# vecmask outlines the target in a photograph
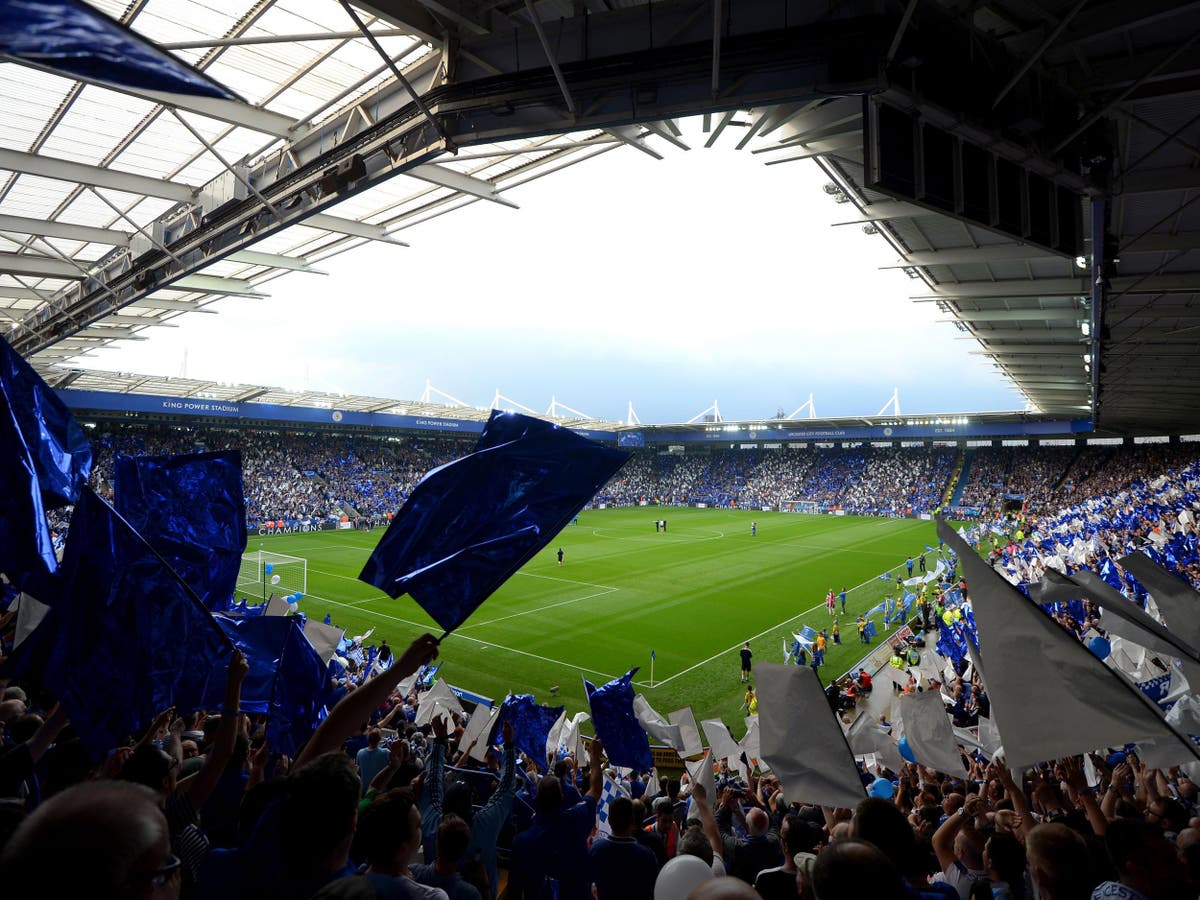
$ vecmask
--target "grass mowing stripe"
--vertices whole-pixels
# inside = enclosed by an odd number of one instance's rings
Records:
[[[448,635],[445,640],[457,638],[555,665],[598,676],[610,680],[617,676],[583,667],[494,643],[462,634],[460,630]],[[384,617],[400,623],[425,630],[425,626],[413,621],[380,612],[373,612],[373,615]],[[316,599],[338,606],[354,608],[344,603],[315,595],[309,595]]]
[[[449,681],[488,696],[502,697],[509,689],[586,710],[581,680],[562,676],[573,671],[591,678],[649,665],[650,649],[657,650],[654,703],[671,709],[690,704],[700,715],[738,722],[742,694],[736,652],[725,648],[750,638],[756,660],[778,659],[782,625],[824,627],[830,623],[819,602],[828,589],[854,584],[842,622],[849,641],[827,648],[825,672],[841,673],[865,655],[853,625],[854,617],[896,592],[895,573],[904,573],[904,558],[937,541],[932,522],[719,510],[636,508],[584,512],[580,526],[567,526],[513,578],[504,584],[466,626],[460,643],[448,640],[441,651]],[[310,594],[300,605],[312,617],[332,613],[334,621],[356,635],[377,624],[376,635],[400,646],[435,625],[408,597],[395,601],[355,577],[384,531],[368,532],[335,531],[255,538],[248,547],[308,557]],[[665,514],[671,524],[668,533],[655,535],[653,520]],[[566,553],[560,568],[554,553],[560,545]],[[758,536],[750,536],[750,521],[758,521]],[[885,569],[892,575],[889,581],[876,580]],[[582,603],[583,595],[607,591]]]
[[[732,646],[680,672],[658,681],[650,687],[661,687],[674,680],[716,660],[721,657],[732,653],[742,647],[746,640]],[[771,632],[788,625],[797,619],[823,608],[826,604],[823,602],[750,638],[746,641],[753,641],[761,638]],[[847,590],[847,594],[871,584],[875,579],[871,579]]]

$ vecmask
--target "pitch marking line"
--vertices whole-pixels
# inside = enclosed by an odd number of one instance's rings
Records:
[[[461,625],[459,630],[476,627],[481,627],[528,615],[536,614],[548,610],[580,602],[597,597],[606,596],[619,590],[619,588],[612,587],[580,597],[551,604],[533,609],[526,610],[485,621]]]
[[[682,540],[676,540],[675,537],[679,532],[671,534],[668,538],[652,538],[648,536],[627,536],[604,534],[605,529],[597,529],[593,528],[591,532],[593,536],[614,540],[638,543],[649,543],[653,542],[664,543],[691,543],[717,540],[726,537],[725,532],[717,530],[708,531],[709,537],[691,537],[685,532],[681,533]]]
[[[642,687],[660,687],[698,668],[714,661],[742,647],[744,641],[738,643],[733,646],[664,679],[656,681],[653,686],[646,682],[632,682]],[[825,602],[819,604],[769,628],[751,637],[748,641],[754,641],[787,625],[809,614],[825,607]],[[881,580],[876,576],[848,590],[848,594],[868,585],[877,580]],[[902,567],[904,563],[889,570],[889,572]]]
[[[581,597],[559,602],[486,621],[466,624],[462,628],[482,626],[544,611],[550,609],[579,602],[619,591],[620,587],[592,583],[530,573],[519,572],[515,574],[573,585],[600,588],[601,590]],[[363,584],[360,579],[313,568],[311,571],[317,574]],[[357,607],[378,599],[378,597],[370,597],[359,600],[349,601],[345,605]]]
[[[445,639],[460,638],[487,647],[516,654],[566,668],[612,680],[617,676],[532,653],[472,637],[455,630]],[[369,613],[373,616],[384,618],[414,627],[423,631],[431,631],[431,626],[373,610],[366,611],[352,605],[313,594],[309,594],[314,598],[334,605]]]

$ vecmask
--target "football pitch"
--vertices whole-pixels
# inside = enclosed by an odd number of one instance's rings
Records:
[[[568,713],[587,708],[582,678],[600,684],[636,666],[635,686],[661,715],[690,704],[698,719],[721,717],[740,735],[743,697],[738,650],[749,639],[755,662],[783,662],[782,642],[806,625],[828,629],[832,621],[823,603],[826,591],[848,589],[846,616],[839,615],[842,644],[830,643],[821,680],[840,676],[870,650],[859,641],[854,617],[895,593],[895,575],[905,575],[904,558],[937,543],[934,522],[708,509],[645,507],[586,511],[502,587],[441,645],[442,676],[451,684],[500,701],[507,693],[532,693],[540,703],[566,704]],[[385,637],[398,653],[421,631],[442,632],[409,596],[394,600],[356,578],[383,532],[333,531],[277,536],[250,536],[247,547],[307,558],[308,590],[300,609],[319,620],[327,614],[351,636],[376,628],[371,643]],[[659,517],[668,520],[665,534],[654,531]],[[893,575],[890,584],[878,578],[885,570]],[[555,554],[561,546],[565,559],[559,567]],[[656,657],[651,681],[651,651]]]

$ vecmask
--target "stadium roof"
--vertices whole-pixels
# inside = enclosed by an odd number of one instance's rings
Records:
[[[223,297],[259,297],[277,276],[313,274],[322,260],[370,241],[399,242],[413,225],[479,201],[509,204],[512,187],[622,146],[653,154],[682,143],[674,117],[704,112],[710,137],[760,154],[769,165],[816,158],[847,209],[846,224],[884,235],[913,279],[915,300],[935,303],[1044,413],[1067,417],[1091,414],[1105,431],[1185,431],[1200,419],[1200,279],[1195,255],[1200,243],[1200,23],[1195,4],[1160,0],[998,0],[897,4],[887,13],[870,0],[788,5],[784,24],[772,0],[565,3],[560,0],[356,0],[354,7],[301,0],[244,0],[215,7],[190,0],[96,0],[93,4],[229,87],[247,102],[199,100],[81,81],[11,61],[0,67],[0,316],[14,321],[8,337],[44,371],[114,340],[135,340]]]
[[[429,400],[402,400],[309,390],[293,390],[277,387],[227,383],[182,377],[138,375],[134,374],[57,368],[48,373],[50,386],[61,389],[188,399],[198,399],[292,407],[480,421],[486,421],[493,408],[456,403],[440,403]],[[575,415],[561,415],[558,410],[566,408],[557,403],[554,408],[543,413],[522,406],[518,411],[554,422],[565,427],[593,430],[611,430],[621,423]],[[513,405],[511,401],[502,407],[506,409]]]

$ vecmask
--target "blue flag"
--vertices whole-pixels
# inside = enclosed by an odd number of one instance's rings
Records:
[[[585,678],[584,683],[591,709],[592,721],[596,736],[603,742],[606,754],[613,765],[647,772],[654,767],[648,738],[633,709],[634,693],[631,684],[632,677],[639,669],[634,668],[624,675],[597,688]]]
[[[246,712],[267,714],[266,737],[272,752],[294,756],[312,734],[322,716],[326,690],[326,667],[306,636],[297,616],[239,617],[219,615],[214,618],[225,634],[245,656],[249,664],[249,670],[243,683],[241,705]],[[210,707],[218,707],[223,695],[217,694],[207,700]],[[223,691],[223,683],[214,687]]]
[[[84,3],[71,0],[40,0],[36,2],[7,2],[3,4],[4,15],[0,17],[0,52],[25,63],[46,68],[70,78],[94,79],[122,86],[217,98],[238,99],[228,89],[121,24]]]
[[[10,674],[39,682],[64,705],[85,747],[94,757],[101,755],[150,722],[157,713],[173,705],[182,713],[205,705],[222,690],[233,647],[209,613],[179,577],[115,511],[89,489],[84,489],[74,510],[61,569],[61,592],[35,632],[14,653]]]
[[[489,419],[473,453],[428,472],[395,517],[359,577],[395,598],[406,592],[446,631],[453,631],[503,583],[544,547],[624,463],[630,454],[602,446],[551,423],[530,417],[495,411]]]
[[[500,734],[502,725],[507,721],[512,724],[514,746],[542,768],[546,768],[547,749],[546,744],[550,731],[565,707],[550,707],[536,704],[532,694],[518,694],[507,697],[501,707],[493,727],[493,734]]]
[[[652,648],[651,653],[651,659],[654,660],[656,659],[656,654],[654,650]]]
[[[803,626],[800,632],[801,636],[810,642],[815,640],[816,636],[815,630],[809,626]]]
[[[86,483],[92,464],[92,450],[71,412],[34,370],[0,337],[0,537],[0,568],[16,586],[26,589],[46,602],[52,602],[51,576],[57,569],[57,560],[45,512],[74,502]]]
[[[241,474],[241,454],[237,450],[209,453],[153,457],[117,457],[115,464],[115,503],[118,513],[160,552],[209,609],[220,612],[229,608],[246,542],[246,517]]]
[[[891,577],[889,572],[885,572],[879,576],[878,575],[878,580],[890,581]]]

